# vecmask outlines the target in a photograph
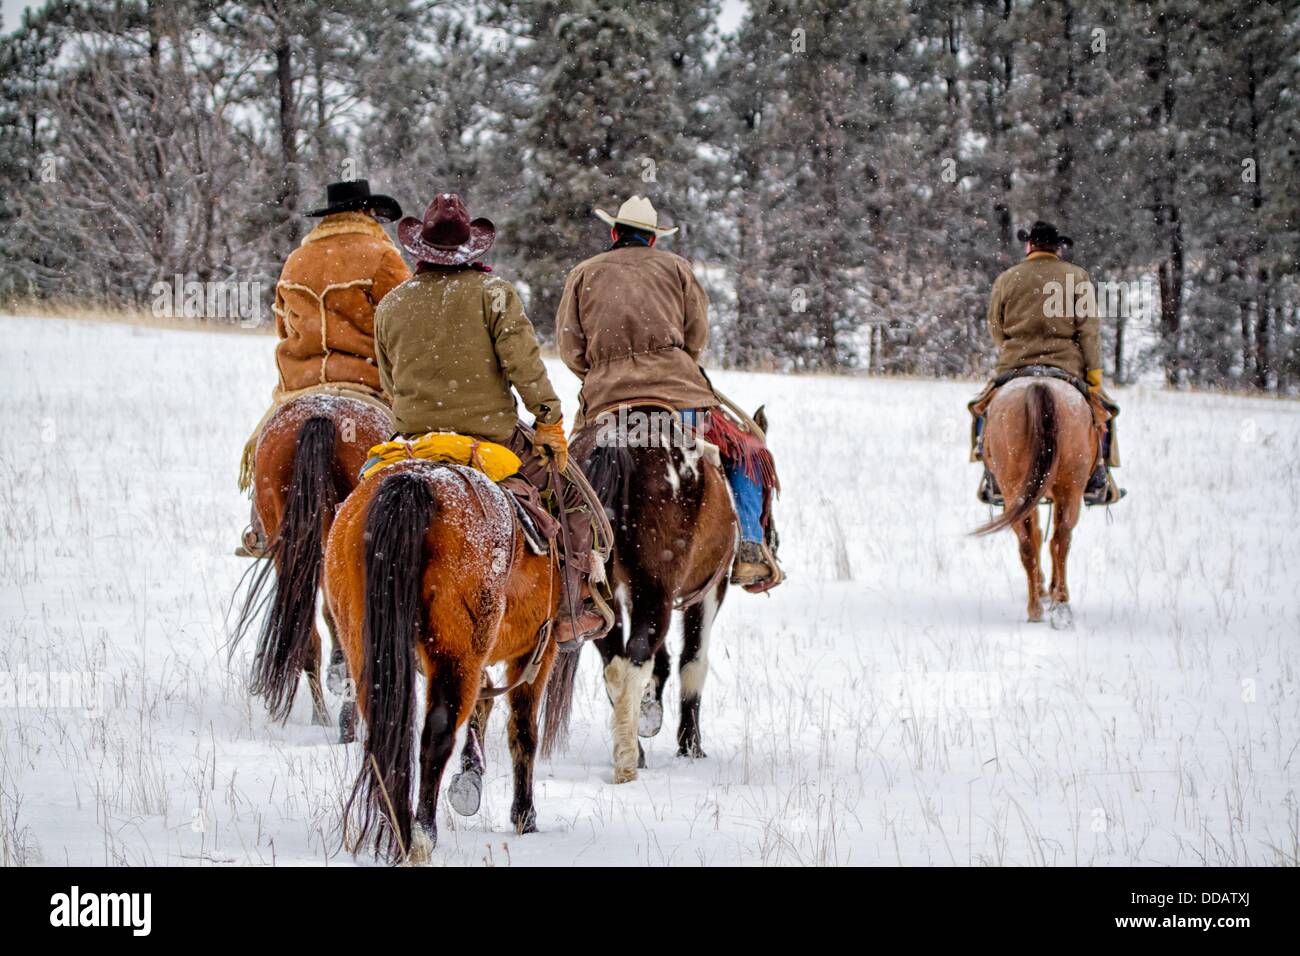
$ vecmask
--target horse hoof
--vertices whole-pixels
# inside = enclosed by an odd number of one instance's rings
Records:
[[[448,790],[448,800],[453,809],[462,816],[470,816],[478,812],[481,800],[482,788],[482,775],[476,771],[467,771],[455,775],[451,780]]]
[[[693,759],[703,759],[708,756],[703,750],[699,743],[695,742],[696,743],[684,744],[679,747],[677,756]]]
[[[411,830],[411,842],[406,861],[408,865],[420,865],[426,863],[430,860],[437,841],[436,830],[417,823]]]
[[[613,782],[616,784],[622,784],[634,781],[638,778],[638,773],[636,768],[615,768],[613,774]]]
[[[1067,603],[1054,603],[1051,607],[1049,613],[1049,619],[1051,627],[1057,630],[1062,630],[1071,628],[1073,623],[1073,616],[1071,606]]]
[[[658,734],[662,726],[664,714],[662,703],[651,696],[642,700],[638,724],[638,736],[644,738],[654,737]]]
[[[516,812],[512,813],[512,821],[518,834],[525,834],[538,832],[535,809],[530,806],[527,810],[521,813]]]
[[[347,663],[341,660],[329,665],[326,672],[326,685],[330,692],[337,696],[344,696],[349,684]]]

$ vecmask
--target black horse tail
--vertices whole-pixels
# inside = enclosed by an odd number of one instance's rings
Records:
[[[422,585],[427,560],[427,530],[435,515],[436,501],[427,480],[417,474],[399,472],[383,479],[369,507],[365,527],[365,581],[362,684],[365,696],[365,758],[345,811],[347,815],[360,797],[355,847],[373,838],[376,855],[400,861],[411,848],[413,762],[418,664],[416,646],[426,624]]]
[[[630,498],[630,485],[634,469],[633,453],[624,441],[616,444],[596,445],[582,464],[582,470],[605,511],[616,534],[625,529]]]
[[[272,719],[285,720],[291,711],[302,670],[310,652],[321,573],[325,521],[336,509],[340,497],[334,462],[336,424],[327,417],[312,417],[303,422],[299,429],[283,519],[268,545],[266,559],[259,562],[233,634],[237,643],[266,604],[270,604],[259,633],[250,682],[251,692],[264,698]]]
[[[1025,389],[1028,447],[1031,458],[1030,467],[1014,503],[1009,503],[1001,515],[971,533],[975,535],[984,535],[1016,525],[1030,515],[1037,506],[1055,468],[1058,444],[1057,410],[1051,388],[1045,382],[1034,382]]]
[[[626,442],[594,445],[580,465],[607,516],[616,536],[625,531],[630,497],[630,485],[634,470],[633,454]],[[559,655],[553,667],[546,686],[544,705],[544,726],[540,750],[544,756],[550,756],[567,744],[576,675],[581,654],[575,652]]]

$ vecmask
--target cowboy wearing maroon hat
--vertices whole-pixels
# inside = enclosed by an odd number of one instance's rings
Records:
[[[530,486],[513,477],[502,484],[515,483],[520,500],[538,502],[537,490],[546,487],[551,456],[563,473],[569,466],[561,404],[542,361],[537,337],[514,287],[480,261],[495,241],[495,228],[488,218],[471,219],[459,195],[444,193],[434,198],[423,218],[405,217],[397,226],[398,240],[419,262],[414,276],[391,292],[375,312],[376,361],[385,392],[390,396],[397,431],[407,436],[449,431],[506,445],[522,459],[520,473]],[[589,602],[588,577],[603,564],[592,560],[593,525],[585,500],[571,481],[562,481],[560,519],[567,522],[568,552],[564,558],[565,594],[556,623],[561,650],[576,650],[583,640],[602,636],[612,623],[612,615],[598,613]],[[531,430],[519,422],[512,387],[535,418]]]

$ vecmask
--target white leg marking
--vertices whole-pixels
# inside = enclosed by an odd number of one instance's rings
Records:
[[[613,778],[615,784],[636,780],[639,752],[637,733],[641,703],[646,685],[652,676],[653,661],[648,661],[640,666],[633,665],[625,658],[620,657],[612,660],[605,669],[604,674],[613,705],[612,726],[614,771]]]
[[[699,696],[706,681],[708,670],[708,654],[711,632],[719,607],[716,588],[704,598],[701,604],[702,618],[700,627],[699,648],[695,658],[680,668],[681,695],[684,699]]]

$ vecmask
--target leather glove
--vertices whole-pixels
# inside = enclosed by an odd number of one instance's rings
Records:
[[[1087,371],[1087,380],[1090,392],[1095,393],[1099,393],[1102,388],[1103,370],[1100,368],[1094,368]]]
[[[548,454],[553,454],[562,472],[568,467],[568,445],[564,430],[563,418],[552,424],[534,423],[533,452],[545,458]]]

